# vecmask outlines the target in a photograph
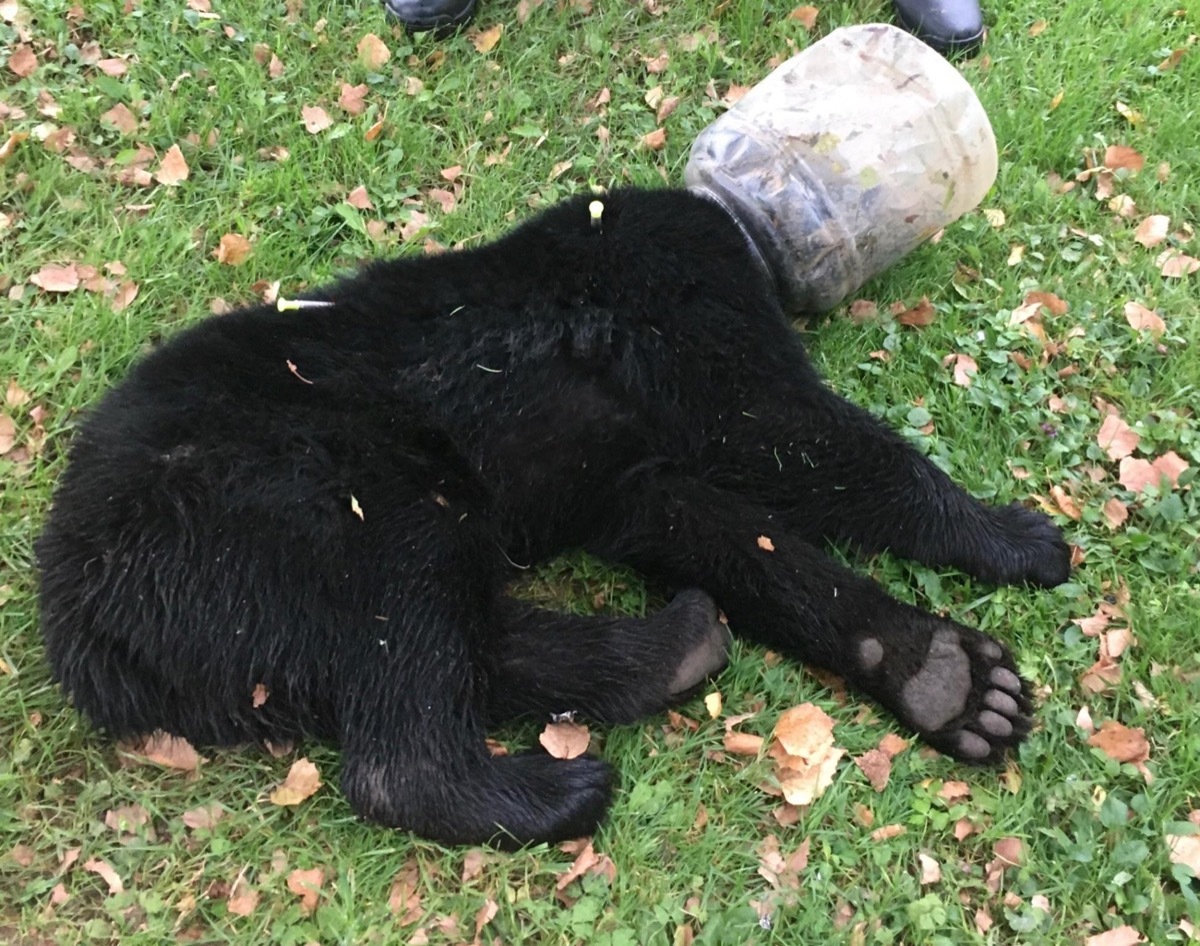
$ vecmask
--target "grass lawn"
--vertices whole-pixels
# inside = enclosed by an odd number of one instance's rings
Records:
[[[912,744],[898,754],[880,792],[854,762],[894,729],[890,719],[804,670],[742,645],[718,682],[724,717],[757,711],[738,728],[766,736],[783,709],[810,700],[834,716],[836,741],[849,751],[828,791],[789,825],[776,818],[780,800],[763,791],[771,763],[725,751],[725,727],[696,699],[677,717],[594,733],[595,745],[620,771],[618,798],[594,848],[612,861],[560,885],[576,854],[546,846],[511,855],[449,849],[356,822],[337,789],[338,753],[312,745],[279,759],[257,750],[210,752],[196,774],[125,761],[72,712],[50,681],[39,644],[31,548],[79,416],[149,345],[186,324],[274,289],[287,296],[374,256],[475,243],[588,184],[680,182],[691,139],[725,108],[720,100],[835,26],[887,17],[885,6],[868,0],[822,4],[811,35],[785,2],[680,0],[483,0],[475,36],[415,40],[390,27],[375,0],[163,0],[0,0],[0,231],[0,890],[0,941],[8,943],[699,944],[1120,944],[1185,942],[1200,919],[1193,865],[1200,859],[1200,504],[1193,477],[1200,464],[1200,272],[1185,274],[1200,245],[1200,12],[1176,0],[996,0],[984,55],[961,67],[988,107],[1002,152],[999,180],[983,206],[859,293],[878,313],[852,320],[847,307],[799,326],[834,387],[888,418],[978,496],[1048,505],[1078,549],[1074,580],[1052,592],[990,587],[885,557],[859,563],[899,596],[1002,636],[1038,692],[1038,728],[1003,771],[964,768]],[[573,556],[532,577],[525,591],[563,607],[641,610],[658,602],[633,574]],[[297,807],[276,807],[267,797],[302,752],[317,764],[326,786]],[[937,313],[930,326],[906,329],[890,312],[928,295]],[[495,734],[516,748],[537,738],[533,726]],[[1123,746],[1087,744],[1105,722]],[[641,140],[661,126],[666,145],[655,151]],[[680,102],[660,123],[655,111],[675,95]],[[1080,175],[1107,160],[1116,171]],[[1023,306],[1037,290],[1049,307]]]

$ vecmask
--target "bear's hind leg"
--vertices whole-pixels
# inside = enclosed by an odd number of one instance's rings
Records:
[[[352,807],[363,818],[449,844],[491,844],[511,848],[584,836],[594,831],[606,812],[611,794],[609,766],[592,756],[560,761],[541,752],[492,757],[485,746],[483,682],[485,656],[481,652],[496,616],[489,612],[491,562],[480,560],[480,546],[452,535],[456,527],[444,524],[411,545],[411,567],[366,551],[361,561],[363,585],[378,602],[362,610],[359,624],[344,631],[342,647],[331,659],[343,763],[341,785]],[[380,526],[379,543],[368,548],[386,548],[387,530]]]
[[[646,717],[686,698],[707,679],[725,667],[730,636],[710,596],[695,589],[682,591],[661,611],[643,618],[570,615],[541,609],[513,599],[502,600],[503,632],[488,644],[489,671],[488,720],[496,722],[520,716],[542,716],[572,711],[597,722],[624,724]]]

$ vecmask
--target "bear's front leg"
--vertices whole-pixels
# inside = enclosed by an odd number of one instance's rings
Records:
[[[709,465],[728,474],[711,482],[728,484],[748,499],[780,514],[791,532],[812,542],[847,541],[868,552],[887,550],[933,567],[952,566],[982,580],[998,583],[1028,582],[1050,588],[1067,580],[1070,572],[1070,551],[1058,527],[1044,514],[1015,505],[992,506],[975,499],[904,439],[866,411],[830,391],[809,384],[790,390],[772,391],[768,402],[734,418],[722,443],[712,448],[715,458]]]
[[[875,699],[939,750],[971,762],[994,762],[1029,731],[1031,705],[1010,653],[999,643],[977,631],[894,600],[874,582],[843,567],[815,547],[788,534],[777,518],[737,496],[688,478],[660,476],[626,490],[607,531],[592,545],[599,554],[628,562],[663,580],[705,588],[724,610],[735,633],[777,649],[798,660],[832,670]]]

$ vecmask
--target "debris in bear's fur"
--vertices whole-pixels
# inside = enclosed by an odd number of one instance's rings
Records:
[[[943,751],[969,761],[994,761],[1029,729],[1029,701],[1008,651],[978,632],[901,603],[821,550],[829,540],[896,552],[931,566],[954,566],[985,580],[1053,585],[1067,579],[1070,556],[1058,530],[1038,512],[980,504],[881,423],[823,386],[735,226],[717,206],[687,192],[622,190],[605,195],[602,226],[594,226],[587,196],[555,206],[491,245],[439,256],[382,263],[313,295],[332,304],[283,314],[262,306],[203,321],[150,354],[80,425],[38,550],[44,634],[53,671],[80,710],[114,738],[162,729],[203,745],[315,737],[341,744],[345,795],[362,816],[446,842],[513,845],[581,836],[594,830],[610,800],[610,770],[595,757],[559,761],[537,752],[492,758],[485,747],[485,725],[516,716],[573,710],[596,721],[626,722],[661,710],[724,665],[727,639],[717,605],[736,633],[842,675]],[[680,590],[672,604],[648,618],[576,617],[539,610],[504,595],[515,568],[579,546]],[[257,707],[252,696],[261,683],[271,698]]]

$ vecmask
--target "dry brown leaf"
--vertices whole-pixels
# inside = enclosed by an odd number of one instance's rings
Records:
[[[730,753],[738,755],[757,756],[761,751],[764,740],[761,736],[734,731],[726,731],[723,740],[724,748]]]
[[[137,829],[151,824],[151,815],[143,806],[136,804],[118,806],[106,812],[104,820],[105,826],[119,834],[137,834]]]
[[[20,78],[28,78],[38,67],[38,60],[36,55],[28,44],[18,44],[9,57],[7,65],[9,70]]]
[[[870,836],[871,840],[878,842],[887,840],[905,834],[908,828],[901,824],[890,824],[874,830]]]
[[[952,780],[944,782],[937,795],[949,804],[964,800],[970,796],[971,792],[969,784],[965,782]]]
[[[359,61],[365,68],[373,72],[377,72],[391,59],[391,52],[386,44],[376,35],[372,33],[365,34],[357,45],[356,50]]]
[[[539,737],[539,742],[551,756],[561,759],[573,759],[586,752],[590,741],[589,731],[585,726],[571,722],[563,721],[548,723]]]
[[[84,870],[96,874],[102,878],[108,886],[110,894],[118,894],[123,892],[124,888],[123,881],[113,867],[106,861],[96,858],[91,858],[82,865]]]
[[[214,801],[205,806],[201,806],[184,812],[180,818],[186,826],[194,830],[207,829],[211,828],[224,817],[226,810],[220,803]]]
[[[461,883],[466,884],[481,876],[485,865],[486,853],[483,848],[474,848],[465,853],[461,873]]]
[[[252,250],[251,243],[246,237],[232,233],[226,233],[221,237],[217,247],[212,254],[219,264],[231,266],[242,265],[251,254]]]
[[[786,802],[795,805],[807,805],[822,794],[832,782],[838,762],[846,750],[835,747],[832,733],[834,722],[824,711],[809,702],[789,709],[782,714],[773,732],[774,738],[767,753],[776,761],[776,775]]]
[[[182,153],[178,145],[172,145],[168,150],[159,167],[153,176],[160,184],[170,187],[176,186],[189,177],[190,171]]]
[[[936,310],[927,296],[923,296],[916,305],[911,308],[901,311],[896,317],[896,321],[903,325],[911,327],[926,327],[934,321],[936,314]]]
[[[425,192],[425,197],[437,203],[443,214],[449,214],[455,209],[456,203],[456,197],[452,192],[443,188],[431,188]]]
[[[284,781],[270,793],[269,798],[274,805],[289,806],[296,805],[313,795],[322,784],[317,766],[306,758],[302,757],[293,762]]]
[[[137,283],[132,280],[124,280],[119,285],[111,301],[111,308],[114,313],[119,313],[129,306],[136,298],[139,292],[139,287]]]
[[[8,381],[4,399],[6,404],[10,407],[20,407],[29,403],[32,399],[30,395],[21,387],[14,377]]]
[[[474,31],[469,34],[469,39],[476,50],[483,55],[495,48],[501,38],[504,28],[503,23],[498,23],[484,30]]]
[[[1189,468],[1190,464],[1179,456],[1175,451],[1171,450],[1153,460],[1151,465],[1160,475],[1167,478],[1173,487],[1178,486],[1179,476]]]
[[[1200,269],[1200,259],[1184,254],[1176,250],[1167,250],[1156,259],[1156,263],[1159,267],[1161,275],[1168,278],[1183,278]]]
[[[1112,691],[1120,684],[1122,677],[1122,670],[1108,654],[1102,654],[1095,664],[1082,674],[1079,681],[1082,689],[1086,692],[1094,694],[1099,694]]]
[[[1029,291],[1024,298],[1024,305],[1036,304],[1045,308],[1054,316],[1060,316],[1069,312],[1070,304],[1053,293],[1044,291]]]
[[[616,867],[607,854],[597,854],[594,849],[592,840],[588,838],[561,844],[560,849],[569,854],[575,855],[575,859],[570,868],[560,874],[556,882],[556,889],[560,895],[571,882],[589,873],[608,877],[610,882],[616,877]]]
[[[128,70],[128,65],[125,60],[118,58],[107,58],[97,61],[95,64],[98,69],[106,75],[116,78],[125,75]]]
[[[323,108],[319,106],[306,106],[301,109],[303,123],[308,133],[315,135],[327,129],[333,125],[333,121]]]
[[[1096,438],[1098,444],[1111,460],[1120,460],[1131,455],[1140,442],[1140,435],[1121,418],[1116,413],[1105,416]]]
[[[1169,232],[1170,222],[1169,216],[1158,214],[1146,216],[1136,229],[1134,237],[1135,241],[1147,248],[1152,248],[1165,240]]]
[[[226,903],[226,907],[229,913],[243,917],[251,915],[258,905],[260,898],[260,892],[247,882],[244,877],[239,875],[230,889]]]
[[[123,134],[132,135],[137,131],[138,123],[136,118],[126,105],[119,103],[101,115],[101,122],[115,128]]]
[[[739,102],[748,94],[752,87],[748,85],[730,84],[725,93],[721,97],[719,102],[727,108],[731,108]]]
[[[668,53],[664,51],[653,57],[642,56],[641,59],[648,73],[656,75],[663,73],[668,67],[670,58]]]
[[[653,131],[642,136],[640,140],[643,146],[651,150],[656,151],[660,150],[666,145],[666,133],[664,128],[658,128]]]
[[[1008,866],[1020,866],[1024,860],[1024,850],[1023,843],[1019,838],[1010,837],[999,840],[993,847],[993,854]]]
[[[656,121],[660,126],[676,109],[681,101],[681,96],[668,96],[663,99],[656,112]]]
[[[417,922],[423,914],[421,903],[422,882],[418,862],[411,856],[401,868],[394,879],[389,892],[388,907],[390,912],[398,917],[397,922],[401,927]]]
[[[296,869],[291,872],[287,879],[287,886],[289,890],[301,898],[301,908],[307,914],[314,910],[320,898],[320,891],[324,881],[324,870],[319,867],[306,870]]]
[[[347,195],[346,202],[357,209],[364,210],[374,209],[374,205],[368,195],[365,185],[360,185],[356,187]]]
[[[786,710],[777,721],[773,734],[786,753],[793,756],[809,756],[821,754],[833,745],[834,720],[813,703],[805,703]]]
[[[1100,934],[1089,936],[1085,942],[1085,946],[1135,946],[1140,943],[1146,942],[1145,938],[1134,928],[1126,924]]]
[[[852,321],[856,324],[862,324],[865,322],[876,318],[878,314],[878,309],[877,305],[874,301],[863,299],[856,299],[850,304],[849,311],[849,315]]]
[[[896,734],[892,733],[887,733],[881,740],[878,748],[890,757],[893,758],[908,747],[908,741]]]
[[[1105,754],[1119,762],[1138,764],[1148,760],[1150,748],[1143,729],[1139,727],[1130,728],[1115,720],[1106,720],[1088,740],[1089,745],[1099,749]]]
[[[78,288],[80,284],[80,276],[75,262],[63,267],[48,265],[29,277],[29,282],[49,292],[70,292]]]
[[[1144,166],[1145,160],[1141,154],[1131,147],[1123,145],[1111,145],[1106,148],[1103,164],[1109,170],[1127,169],[1135,173],[1141,171]]]
[[[891,756],[879,749],[872,749],[853,760],[866,776],[872,787],[877,792],[882,792],[886,787],[890,778],[891,770]]]
[[[150,736],[136,742],[118,744],[118,749],[125,753],[162,766],[190,772],[196,771],[202,759],[190,743],[182,737],[173,736],[161,731],[157,731]]]
[[[808,5],[795,8],[789,13],[788,18],[799,23],[806,31],[813,31],[820,11],[817,7]]]
[[[1064,515],[1075,521],[1080,521],[1082,514],[1081,510],[1073,497],[1061,486],[1056,485],[1051,488],[1050,493],[1058,510]]]
[[[974,377],[978,372],[978,364],[971,356],[961,353],[952,353],[943,358],[943,366],[953,365],[953,378],[955,384],[964,387],[970,387]]]
[[[12,418],[5,413],[0,412],[0,456],[4,456],[12,450],[16,441],[16,425]]]
[[[15,151],[17,146],[22,142],[28,139],[28,132],[12,132],[0,148],[0,164],[3,164]]]
[[[1126,488],[1136,493],[1140,493],[1153,486],[1160,487],[1162,479],[1166,479],[1172,488],[1177,486],[1179,475],[1185,470],[1189,468],[1189,464],[1172,450],[1152,461],[1130,457],[1122,459],[1119,469],[1119,482]]]
[[[1200,835],[1164,835],[1169,851],[1169,858],[1172,863],[1183,864],[1191,868],[1196,877],[1200,877]]]
[[[1124,304],[1124,315],[1130,326],[1137,330],[1144,330],[1148,332],[1155,338],[1165,333],[1166,327],[1164,320],[1153,310],[1136,301],[1129,301]]]
[[[343,82],[341,86],[338,102],[339,107],[348,113],[355,116],[361,115],[366,109],[365,97],[369,90],[367,84],[361,84],[353,86]]]
[[[1128,518],[1129,514],[1127,505],[1116,497],[1112,497],[1105,502],[1102,508],[1102,513],[1106,522],[1110,529],[1118,529]]]
[[[797,890],[801,887],[799,875],[807,866],[810,848],[810,840],[806,838],[796,849],[786,855],[781,851],[779,840],[775,835],[769,835],[758,845],[759,863],[758,873],[776,890]]]

